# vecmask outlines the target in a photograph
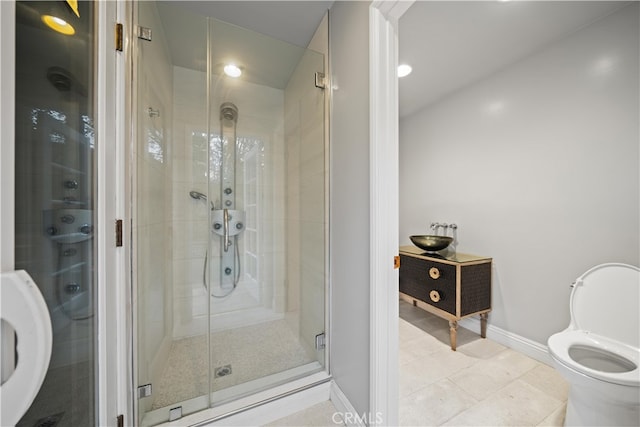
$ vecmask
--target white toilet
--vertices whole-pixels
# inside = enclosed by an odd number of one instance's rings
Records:
[[[640,426],[640,268],[618,263],[607,263],[591,268],[574,282],[570,300],[571,323],[567,329],[551,336],[548,341],[548,348],[556,368],[570,384],[570,389],[565,420],[565,425],[596,426]]]
[[[0,305],[0,357],[2,364],[0,383],[0,426],[15,426],[28,409],[38,393],[48,370],[52,348],[52,327],[46,303],[36,284],[26,271],[0,272],[0,286],[1,292]]]

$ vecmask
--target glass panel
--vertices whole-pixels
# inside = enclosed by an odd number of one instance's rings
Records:
[[[196,67],[206,70],[206,46],[207,18],[190,14],[181,8],[166,9],[162,2],[137,2],[137,21],[139,26],[151,29],[152,41],[137,39],[137,141],[134,148],[137,173],[134,208],[137,266],[135,275],[137,291],[137,379],[139,385],[152,384],[152,395],[138,400],[139,425],[150,425],[169,420],[168,408],[183,406],[182,415],[209,407],[207,315],[206,291],[202,285],[204,256],[207,245],[207,204],[190,197],[190,191],[197,189],[206,194],[206,161],[202,158],[202,164],[193,163],[193,154],[199,150],[206,156],[206,80],[191,68]],[[192,63],[185,64],[169,50],[172,43],[181,43],[180,48]],[[177,38],[170,37],[163,29],[168,20],[184,30]],[[196,100],[187,112],[176,107],[183,105],[186,95]],[[180,92],[173,89],[178,81],[187,82]],[[198,335],[186,348],[181,344],[192,335]]]
[[[255,392],[324,369],[324,349],[316,349],[316,337],[325,331],[326,247],[326,164],[324,128],[324,91],[314,86],[314,73],[324,71],[324,55],[211,18],[194,14],[196,3],[164,2],[139,4],[140,25],[152,28],[153,42],[139,41],[138,88],[137,196],[138,366],[140,384],[153,383],[153,396],[140,400],[140,424],[148,425],[168,420],[170,408],[181,406],[184,414]],[[237,62],[243,75],[235,79],[223,74],[224,62],[232,58]]]
[[[315,349],[315,336],[324,333],[325,263],[325,219],[324,92],[314,85],[314,73],[324,71],[323,55],[211,18],[209,30],[210,60],[210,167],[209,195],[215,207],[212,213],[213,232],[209,250],[210,258],[212,397],[213,404],[280,384],[322,369],[325,351]],[[235,79],[224,74],[226,58],[234,58],[241,66],[242,75]],[[225,210],[229,220],[225,228]]]
[[[43,385],[33,404],[17,425],[30,427],[47,425],[70,426],[95,424],[95,391],[96,297],[93,248],[94,244],[94,126],[94,2],[78,2],[78,15],[74,13],[66,2],[29,2],[17,1],[16,9],[16,269],[24,269],[34,278],[46,300],[51,315],[53,330],[53,348],[49,369]],[[53,22],[52,27],[46,25],[45,21]]]

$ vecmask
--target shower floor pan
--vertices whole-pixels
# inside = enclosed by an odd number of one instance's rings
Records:
[[[212,385],[212,402],[219,403],[291,380],[321,370],[322,366],[315,359],[315,354],[305,349],[284,319],[211,333],[211,365],[213,369],[221,368],[224,374],[213,378]],[[174,341],[170,350],[167,365],[158,384],[154,386],[152,407],[143,420],[143,425],[152,425],[165,418],[168,408],[183,405],[183,415],[190,412],[185,406],[190,406],[202,399],[206,406],[206,400],[209,364],[207,358],[207,339],[206,334]]]

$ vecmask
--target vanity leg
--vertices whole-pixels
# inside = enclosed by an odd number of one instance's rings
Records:
[[[457,343],[456,344],[457,336],[457,329],[458,325],[457,321],[449,321],[450,333],[450,344],[452,351],[456,351]]]
[[[481,336],[482,338],[486,338],[486,333],[487,323],[488,313],[482,313],[481,315],[480,313],[481,329]]]

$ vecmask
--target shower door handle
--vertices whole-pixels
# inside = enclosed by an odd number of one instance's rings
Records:
[[[229,214],[228,209],[224,209],[223,212],[223,222],[224,244],[224,251],[227,252],[230,245],[229,224]]]

